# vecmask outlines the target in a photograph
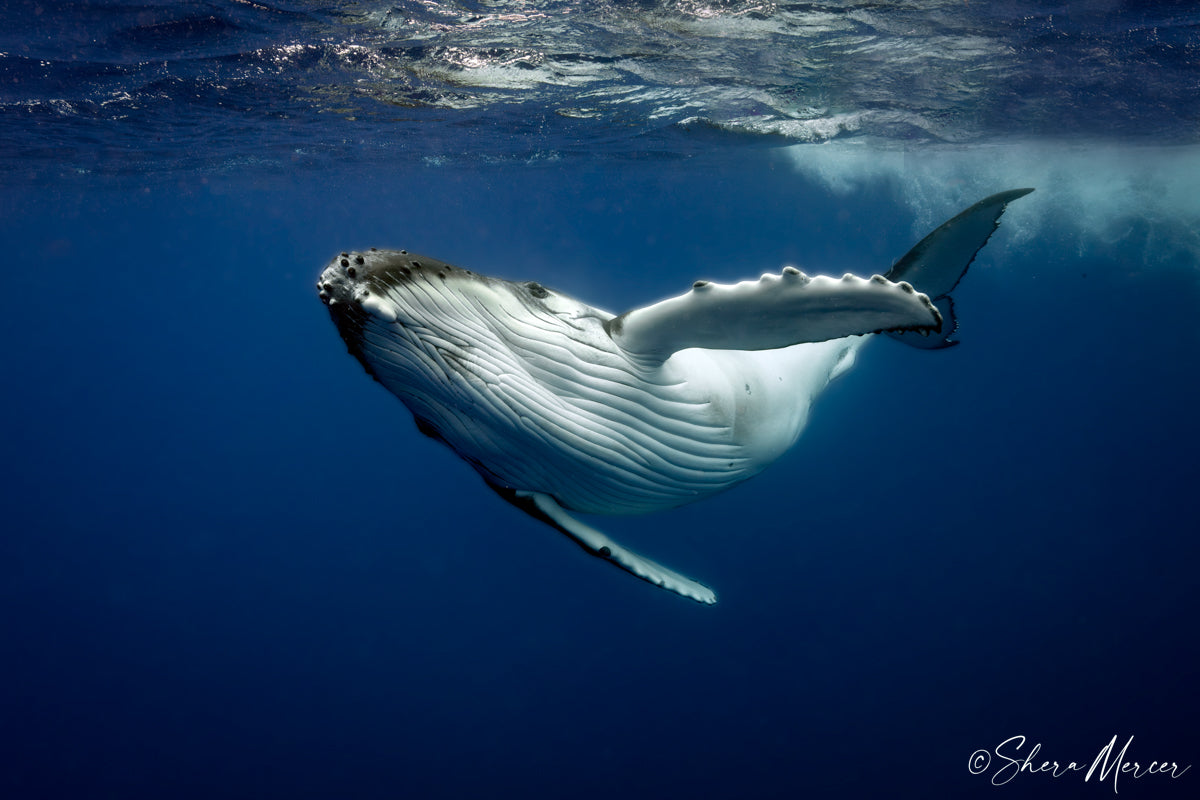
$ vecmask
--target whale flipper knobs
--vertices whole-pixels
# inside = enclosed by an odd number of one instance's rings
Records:
[[[751,478],[790,448],[806,425],[811,404],[828,382],[847,370],[871,333],[884,332],[920,346],[945,347],[956,323],[949,294],[993,231],[1007,204],[1032,190],[1014,190],[981,201],[932,232],[885,275],[808,276],[794,267],[731,285],[698,279],[684,294],[614,316],[533,281],[515,282],[486,276],[407,251],[371,250],[338,254],[323,271],[316,288],[350,351],[374,378],[407,405],[422,431],[451,447],[506,500],[571,538],[589,553],[652,584],[708,605],[717,599],[708,587],[627,549],[572,514],[639,514],[694,502]]]
[[[608,325],[609,333],[623,350],[643,358],[661,361],[680,349],[697,348],[732,350],[766,350],[871,333],[880,330],[940,330],[941,317],[928,296],[915,292],[907,283],[894,283],[878,275],[866,280],[848,273],[840,279],[785,272],[781,275],[765,274],[758,279],[725,286],[705,281],[686,294],[622,314]]]

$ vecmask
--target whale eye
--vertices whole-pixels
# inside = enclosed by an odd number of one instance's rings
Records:
[[[527,282],[526,287],[532,296],[539,299],[545,298],[549,296],[549,292],[541,285],[535,282]]]

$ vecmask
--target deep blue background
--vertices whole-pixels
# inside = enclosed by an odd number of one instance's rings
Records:
[[[1115,733],[1138,760],[1200,761],[1196,679],[1197,270],[1185,256],[1149,261],[1137,232],[1085,244],[1047,224],[1035,236],[1013,237],[1056,206],[1053,185],[1017,205],[958,293],[963,346],[933,354],[878,340],[821,400],[798,447],[761,477],[718,498],[663,515],[597,520],[615,538],[717,588],[720,604],[702,608],[610,569],[499,500],[449,450],[417,433],[407,412],[349,357],[315,295],[314,278],[329,257],[346,247],[404,247],[487,273],[539,280],[614,312],[682,291],[696,278],[736,281],[791,262],[811,271],[882,271],[914,242],[913,221],[886,180],[840,195],[802,178],[780,154],[753,150],[725,160],[454,168],[401,167],[317,173],[62,179],[0,189],[5,280],[0,569],[0,797],[654,797],[1111,796],[1111,784],[1027,774],[1001,789],[966,771],[970,753],[1023,733],[1050,759],[1089,761]],[[1122,778],[1120,797],[1187,797],[1194,770],[1179,780]],[[950,191],[938,219],[966,205]]]

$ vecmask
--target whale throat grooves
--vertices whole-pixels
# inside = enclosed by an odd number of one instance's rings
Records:
[[[406,404],[423,432],[446,443],[497,489],[535,489],[554,496],[563,507],[583,512],[629,514],[674,507],[741,481],[745,476],[731,478],[729,467],[747,460],[704,403],[682,401],[652,382],[634,381],[628,364],[616,352],[563,337],[563,321],[524,294],[514,294],[513,285],[421,258],[420,267],[392,265],[372,270],[369,259],[357,266],[352,280],[339,260],[327,270],[319,285],[348,349],[375,379]]]

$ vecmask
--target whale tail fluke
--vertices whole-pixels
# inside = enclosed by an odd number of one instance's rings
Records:
[[[1009,203],[1032,192],[1033,188],[1023,188],[998,193],[983,199],[940,226],[921,240],[884,275],[892,282],[905,281],[932,299],[942,318],[941,332],[936,335],[923,336],[917,333],[889,331],[888,336],[920,349],[943,349],[959,343],[950,337],[957,331],[957,321],[952,300],[949,295],[958,284],[979,252],[999,225],[1000,219]]]

